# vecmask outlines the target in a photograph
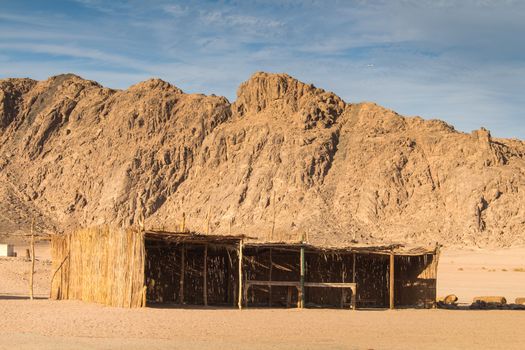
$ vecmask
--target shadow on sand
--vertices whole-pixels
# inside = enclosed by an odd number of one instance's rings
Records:
[[[25,295],[15,294],[2,293],[4,294],[0,294],[0,300],[30,300],[29,296]],[[40,296],[34,296],[34,299],[37,300],[45,300],[50,299],[46,296],[38,295]]]

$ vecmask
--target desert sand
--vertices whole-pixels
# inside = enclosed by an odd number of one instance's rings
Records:
[[[508,302],[514,302],[515,298],[525,296],[525,247],[520,247],[503,249],[445,249],[440,259],[438,273],[438,295],[444,295],[453,293],[458,296],[460,303],[471,303],[474,296],[491,295],[505,296]]]
[[[163,308],[121,309],[74,301],[54,301],[46,299],[49,289],[50,270],[48,245],[37,245],[36,286],[37,300],[27,300],[27,272],[30,263],[20,258],[1,258],[0,263],[0,349],[80,349],[103,348],[141,349],[147,347],[154,349],[199,349],[203,348],[226,349],[405,349],[409,348],[448,349],[522,349],[525,312],[502,310],[361,310],[305,309],[250,309],[244,310],[205,308]],[[439,294],[456,293],[462,303],[470,302],[474,295],[505,295],[511,302],[515,296],[525,295],[525,272],[517,272],[525,269],[525,248],[493,250],[463,250],[445,249],[441,257],[438,284]],[[24,245],[18,245],[16,249],[22,251]]]

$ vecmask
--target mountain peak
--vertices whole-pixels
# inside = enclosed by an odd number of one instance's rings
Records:
[[[151,78],[130,86],[129,90],[174,90],[178,93],[183,93],[183,91],[177,87],[159,78]]]
[[[312,84],[307,84],[296,79],[286,74],[282,74],[261,72],[257,72],[251,76],[248,80],[240,85],[237,94],[238,97],[235,103],[235,110],[241,116],[247,113],[256,113],[270,107],[280,110],[285,114],[290,113],[299,114],[301,124],[302,122],[307,130],[321,121],[325,125],[331,125],[337,116],[342,113],[345,106],[344,101],[333,93],[317,88]]]

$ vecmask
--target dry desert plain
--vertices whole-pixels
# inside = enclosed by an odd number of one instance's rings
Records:
[[[90,349],[94,348],[113,349],[199,349],[203,348],[224,349],[484,349],[525,349],[525,311],[495,310],[360,310],[356,311],[325,309],[250,309],[244,310],[203,308],[189,309],[164,308],[120,309],[74,301],[52,301],[47,299],[50,274],[49,249],[48,245],[38,245],[36,253],[37,259],[35,292],[38,300],[27,300],[28,276],[29,263],[20,258],[0,258],[0,349]],[[517,296],[525,296],[525,248],[486,250],[444,249],[440,259],[438,287],[438,294],[456,293],[461,303],[469,303],[474,295],[505,295],[510,302]],[[16,250],[23,252],[24,246],[17,246]]]

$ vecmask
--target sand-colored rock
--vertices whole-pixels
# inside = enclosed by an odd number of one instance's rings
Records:
[[[441,303],[448,305],[452,305],[457,303],[458,299],[457,295],[451,294],[450,295],[438,297],[436,300],[436,302]]]
[[[517,297],[515,300],[515,304],[521,305],[525,305],[525,297]]]
[[[474,297],[473,302],[474,303],[480,303],[495,304],[499,304],[503,305],[507,303],[506,298],[501,296],[481,296],[479,297]]]
[[[159,79],[148,80],[124,90],[112,90],[73,75],[62,75],[38,82],[27,79],[0,80],[0,232],[9,233],[26,231],[31,216],[36,216],[38,229],[52,231],[103,223],[130,225],[137,223],[141,215],[146,216],[146,226],[176,227],[185,211],[187,227],[203,232],[209,211],[211,232],[229,232],[244,233],[255,236],[294,240],[306,233],[311,242],[337,244],[354,240],[365,242],[405,241],[425,244],[437,241],[448,245],[507,246],[525,243],[525,143],[519,140],[495,139],[483,128],[468,134],[455,131],[453,127],[441,121],[404,117],[372,103],[348,104],[334,94],[300,82],[284,74],[257,73],[239,87],[237,100],[232,104],[223,97],[188,94]]]

